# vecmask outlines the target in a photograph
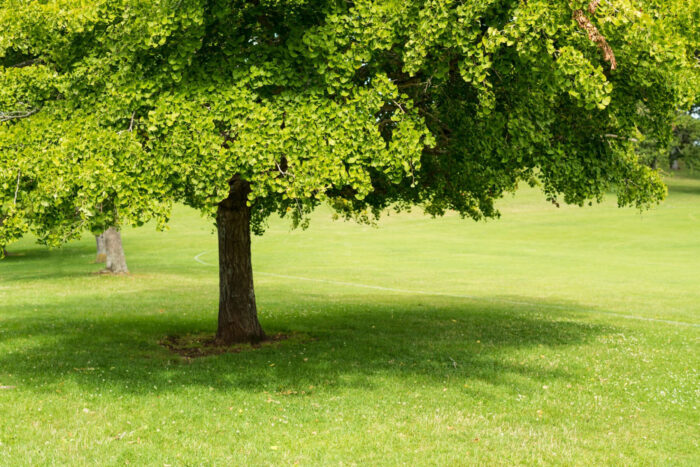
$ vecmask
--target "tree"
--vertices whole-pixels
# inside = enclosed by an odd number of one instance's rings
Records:
[[[1,234],[10,239],[12,223],[29,222],[37,232],[56,244],[84,229],[142,223],[155,217],[163,224],[174,199],[202,210],[215,219],[219,237],[220,302],[217,338],[223,343],[264,339],[257,316],[250,255],[250,232],[263,233],[267,216],[276,212],[304,225],[313,207],[326,202],[344,216],[365,220],[386,208],[419,205],[434,216],[452,210],[475,219],[498,216],[494,201],[523,181],[540,185],[550,200],[582,205],[615,190],[620,205],[649,206],[664,197],[665,189],[657,173],[640,162],[632,141],[639,132],[661,138],[669,132],[673,110],[690,102],[698,81],[694,36],[687,28],[699,6],[658,0],[579,1],[337,0],[127,0],[26,2],[7,0],[0,9],[0,106],[7,120],[0,135],[3,216],[10,220]],[[19,179],[20,200],[11,203],[14,179]]]
[[[686,167],[692,170],[700,169],[700,106],[696,106],[688,113],[680,113],[677,117],[673,130],[673,138],[668,153],[669,164],[672,169],[679,170],[679,162],[683,162]]]
[[[674,170],[679,170],[681,163],[690,170],[697,170],[700,166],[700,106],[695,106],[688,112],[678,112],[672,127],[670,139],[665,141],[652,138],[640,141],[638,150],[643,161],[653,168],[664,167]]]
[[[4,180],[3,191],[0,195],[0,213],[4,224],[0,230],[0,243],[5,245],[32,229],[40,242],[54,247],[77,237],[85,230],[105,234],[106,267],[103,272],[128,273],[118,227],[124,222],[139,226],[151,218],[150,212],[166,209],[167,197],[148,201],[152,207],[140,212],[144,206],[141,198],[146,195],[145,187],[137,184],[134,177],[143,176],[148,161],[139,161],[139,148],[125,136],[94,127],[84,126],[74,117],[68,122],[51,121],[53,117],[42,111],[28,119],[11,123],[0,132],[0,180]]]
[[[97,250],[96,256],[95,263],[105,263],[107,258],[107,254],[105,244],[105,240],[104,233],[98,234],[100,235],[95,235],[96,245],[96,252]]]

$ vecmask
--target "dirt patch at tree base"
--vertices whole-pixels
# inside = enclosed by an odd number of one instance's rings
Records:
[[[309,338],[297,333],[288,334],[280,333],[276,334],[267,336],[265,340],[254,344],[248,343],[241,343],[229,345],[222,344],[217,341],[214,335],[210,334],[201,334],[178,336],[166,336],[158,343],[172,352],[189,359],[217,355],[228,353],[240,353],[246,351],[252,351],[265,347],[269,347],[278,345],[283,341],[292,339],[297,340]]]
[[[93,275],[102,275],[121,276],[128,276],[132,275],[128,272],[113,272],[107,269],[103,269],[96,271],[90,273]]]

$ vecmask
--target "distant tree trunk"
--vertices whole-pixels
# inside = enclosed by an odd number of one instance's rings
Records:
[[[671,170],[680,170],[679,160],[677,159],[673,159],[671,162]]]
[[[219,249],[219,265],[220,285],[218,325],[216,339],[223,344],[229,344],[237,342],[258,342],[265,339],[265,334],[258,320],[254,289],[251,258],[250,209],[247,205],[247,196],[250,190],[249,184],[236,176],[230,183],[229,197],[220,203],[217,210],[217,222]]]
[[[106,253],[106,261],[104,273],[105,272],[117,274],[127,273],[129,272],[127,266],[120,233],[116,228],[110,227],[103,233]]]
[[[107,253],[105,243],[104,233],[96,236],[95,235],[97,251],[95,263],[106,263]]]
[[[6,257],[8,253],[4,245],[1,246],[2,253],[1,257]],[[4,218],[0,217],[0,228],[3,224]]]

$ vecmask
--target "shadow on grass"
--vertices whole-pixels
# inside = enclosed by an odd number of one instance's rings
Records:
[[[10,255],[0,260],[0,283],[10,283],[31,280],[53,280],[59,277],[63,278],[85,276],[94,270],[98,270],[100,265],[94,263],[95,255],[95,250],[93,246],[77,242],[74,242],[55,249],[51,249],[37,244],[21,247],[7,247]],[[44,269],[37,267],[37,263],[47,264],[50,260],[50,267]]]
[[[669,185],[669,192],[671,195],[678,194],[682,194],[700,196],[700,184],[696,183],[694,184],[677,184]]]
[[[56,248],[51,248],[35,243],[15,246],[15,245],[8,246],[8,252],[11,254],[2,260],[11,263],[20,262],[24,263],[32,261],[44,261],[48,258],[55,260],[65,255],[67,260],[73,259],[77,256],[86,256],[95,254],[95,247],[84,243],[75,241]]]
[[[311,336],[313,340],[295,339],[257,350],[209,357],[188,361],[159,346],[157,342],[166,335],[213,332],[215,313],[147,315],[128,307],[133,301],[111,304],[112,313],[81,314],[75,317],[62,310],[73,310],[79,305],[68,299],[57,304],[38,308],[31,319],[7,318],[11,310],[0,305],[0,348],[0,374],[12,374],[18,390],[53,391],[59,384],[70,381],[89,391],[113,390],[118,393],[150,393],[156,385],[160,392],[198,386],[220,391],[302,391],[311,386],[330,392],[347,386],[372,390],[375,378],[396,377],[435,385],[450,378],[475,379],[502,386],[505,391],[527,392],[553,380],[573,378],[562,369],[544,366],[527,358],[529,354],[539,356],[539,347],[566,347],[583,343],[613,328],[566,320],[566,312],[548,316],[528,306],[488,304],[452,299],[409,296],[363,295],[360,302],[300,293],[294,297],[293,310],[283,309],[281,304],[263,305],[263,323],[269,332],[291,332]],[[96,298],[94,304],[96,310],[104,305]]]
[[[683,194],[696,195],[700,196],[700,172],[683,172],[666,179],[670,194]]]

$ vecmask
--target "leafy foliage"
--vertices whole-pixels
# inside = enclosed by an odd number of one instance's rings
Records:
[[[678,116],[673,132],[674,136],[672,145],[669,152],[669,158],[671,162],[679,160],[683,162],[687,167],[693,170],[700,169],[700,120],[697,115],[687,114],[682,114]]]
[[[654,139],[647,139],[640,141],[639,150],[641,157],[649,166],[656,167],[679,168],[681,163],[690,170],[696,170],[700,168],[700,107],[696,106],[689,112],[679,112],[674,122],[671,139],[667,141],[661,141]]]
[[[6,244],[31,225],[45,242],[60,243],[86,229],[97,231],[106,225],[139,224],[153,218],[165,223],[171,203],[177,199],[210,214],[229,191],[229,182],[236,174],[250,183],[254,228],[261,232],[266,216],[275,211],[301,221],[319,202],[327,202],[344,215],[363,218],[392,204],[400,208],[420,203],[432,215],[452,209],[475,219],[498,215],[492,202],[521,181],[539,184],[551,200],[582,204],[615,189],[620,205],[646,206],[663,198],[665,190],[656,173],[640,162],[630,138],[640,133],[661,139],[667,136],[672,112],[691,101],[698,86],[696,21],[699,9],[697,2],[637,0],[584,1],[426,0],[255,0],[50,0],[46,1],[2,0],[0,7],[0,201],[0,243]]]

